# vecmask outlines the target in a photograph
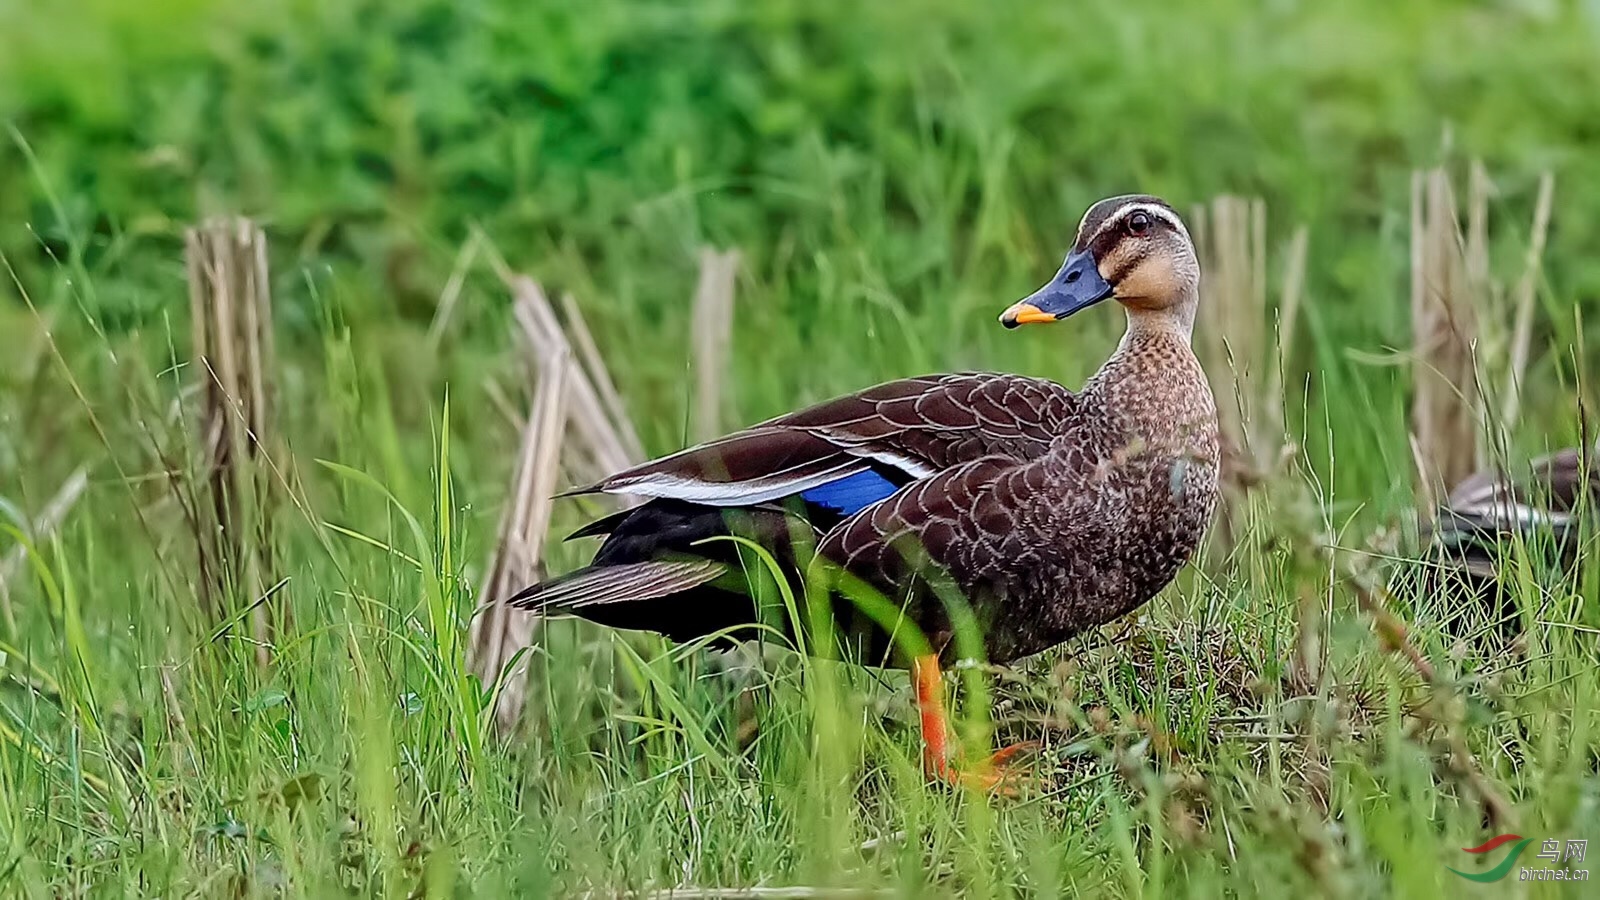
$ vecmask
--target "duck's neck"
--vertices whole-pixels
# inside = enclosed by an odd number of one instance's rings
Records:
[[[1191,343],[1196,304],[1193,297],[1186,297],[1182,302],[1155,309],[1125,304],[1127,327],[1116,350],[1091,381],[1099,383],[1135,378],[1146,382],[1161,381],[1161,370],[1142,363],[1139,358],[1152,355],[1158,357],[1173,355],[1192,359]]]
[[[1151,420],[1145,426],[1156,427],[1179,411],[1185,416],[1215,414],[1208,382],[1191,348],[1195,304],[1186,301],[1159,310],[1127,308],[1128,327],[1117,349],[1084,388],[1101,396],[1120,417]]]
[[[1130,338],[1148,336],[1175,339],[1186,345],[1190,345],[1198,303],[1197,290],[1188,290],[1179,301],[1159,309],[1151,309],[1130,305],[1126,306],[1127,328],[1123,341],[1127,343]]]

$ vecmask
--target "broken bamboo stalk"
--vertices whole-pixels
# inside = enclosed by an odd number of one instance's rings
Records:
[[[491,600],[503,599],[543,577],[542,555],[558,485],[571,367],[570,355],[560,351],[538,357],[535,390],[529,413],[522,427],[511,492],[502,515],[496,546],[479,596]],[[475,618],[472,625],[473,668],[485,684],[500,682],[493,713],[497,729],[505,735],[513,732],[525,703],[527,667],[525,660],[506,672],[518,652],[531,644],[537,619],[534,613],[494,602]],[[531,352],[540,336],[523,331],[520,339]],[[528,319],[518,318],[525,330]]]
[[[1197,345],[1216,400],[1223,461],[1221,474],[1223,505],[1214,534],[1225,552],[1236,542],[1248,489],[1277,470],[1289,445],[1283,387],[1303,293],[1308,239],[1305,228],[1297,228],[1288,245],[1274,330],[1268,301],[1266,208],[1262,200],[1221,195],[1192,214],[1204,278]]]
[[[1469,260],[1457,210],[1457,203],[1447,171],[1441,168],[1414,174],[1412,185],[1411,290],[1413,365],[1412,437],[1419,464],[1418,491],[1424,509],[1432,509],[1437,499],[1480,466],[1480,421],[1475,346],[1479,330],[1479,300],[1472,292],[1483,283],[1474,273],[1486,272],[1483,237],[1473,240],[1474,256]],[[1483,181],[1476,181],[1470,209],[1480,208]],[[1474,230],[1486,227],[1474,221]]]
[[[727,361],[732,332],[735,282],[739,264],[739,256],[736,250],[722,251],[707,247],[700,250],[698,283],[695,292],[691,322],[691,336],[694,358],[695,381],[693,438],[698,441],[712,440],[723,433],[725,396],[722,389],[726,381]]]
[[[557,355],[566,358],[571,369],[568,426],[597,479],[626,468],[642,458],[631,424],[621,413],[620,400],[615,405],[615,415],[604,399],[592,370],[583,366],[545,293],[535,281],[518,275],[511,284],[515,299],[514,313],[524,333],[532,343],[532,352],[539,360]],[[600,367],[598,352],[586,355],[590,366]],[[603,383],[611,384],[607,376]]]
[[[201,448],[202,493],[209,495],[204,507],[206,518],[196,524],[196,544],[202,579],[201,596],[212,623],[231,615],[229,598],[242,603],[265,592],[271,561],[272,527],[275,493],[263,446],[272,432],[274,394],[270,380],[275,366],[266,236],[257,225],[245,218],[219,218],[186,232],[186,258],[193,323],[193,356],[202,386],[198,413]],[[266,608],[256,607],[249,616],[259,664],[269,663],[271,632]]]
[[[509,497],[480,596],[484,603],[471,628],[471,666],[485,684],[501,683],[493,713],[497,729],[504,735],[514,731],[526,699],[527,665],[523,661],[506,671],[518,653],[533,642],[540,619],[536,613],[511,608],[498,602],[543,577],[543,553],[556,494],[566,473],[578,472],[591,481],[632,465],[644,456],[621,401],[588,331],[570,298],[565,302],[566,326],[561,323],[542,288],[531,279],[517,275],[508,281],[514,293],[513,317],[518,342],[532,365],[533,397],[527,417],[520,420],[520,443]],[[618,506],[628,503],[624,498],[611,498]]]

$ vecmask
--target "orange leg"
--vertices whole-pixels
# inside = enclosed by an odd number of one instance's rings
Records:
[[[924,768],[928,775],[950,784],[962,784],[984,790],[1000,788],[1009,794],[1007,766],[1012,757],[1035,746],[1032,742],[1017,744],[1003,749],[986,759],[971,771],[960,771],[952,763],[951,730],[946,710],[941,669],[936,655],[925,655],[913,660],[912,675],[920,717],[924,755]]]
[[[928,774],[949,781],[951,776],[949,737],[950,731],[945,708],[942,675],[937,655],[919,656],[913,663],[913,679],[917,697],[923,743],[924,767]]]

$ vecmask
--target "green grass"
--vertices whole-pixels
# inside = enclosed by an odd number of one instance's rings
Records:
[[[1497,181],[1491,249],[1498,272],[1517,273],[1539,172],[1552,168],[1558,189],[1518,455],[1576,442],[1600,243],[1600,23],[1591,4],[1522,2],[995,4],[722,3],[282,2],[0,3],[0,116],[12,125],[0,146],[0,507],[7,523],[31,518],[80,464],[91,484],[58,534],[33,542],[0,533],[0,554],[28,547],[8,585],[18,624],[0,626],[0,891],[7,895],[572,894],[686,886],[880,887],[902,895],[1492,895],[1448,872],[1492,832],[1579,840],[1599,831],[1595,578],[1513,561],[1513,598],[1527,628],[1522,655],[1488,653],[1439,624],[1476,611],[1459,591],[1398,603],[1438,677],[1430,686],[1381,641],[1321,547],[1377,548],[1411,503],[1405,368],[1377,362],[1408,345],[1406,199],[1411,168],[1483,158]],[[1238,553],[1210,556],[1137,615],[1007,673],[968,672],[961,701],[982,738],[989,704],[997,739],[1044,738],[1039,795],[1009,801],[924,786],[905,679],[777,653],[755,668],[573,622],[551,623],[536,646],[525,739],[503,744],[483,721],[484,687],[466,675],[462,649],[517,440],[484,385],[519,381],[503,288],[482,266],[469,273],[460,311],[436,349],[424,335],[459,246],[477,226],[515,266],[578,296],[650,450],[681,447],[690,398],[687,328],[699,244],[735,246],[743,253],[729,390],[736,425],[893,376],[992,367],[1080,382],[1112,348],[1121,324],[1108,309],[1057,327],[1004,333],[993,316],[1048,274],[1087,203],[1129,188],[1161,193],[1185,209],[1223,191],[1265,196],[1272,249],[1309,225],[1308,293],[1285,399],[1302,456],[1251,502]],[[190,428],[168,414],[190,372],[181,229],[219,210],[257,215],[272,237],[286,505],[278,519],[275,665],[261,670],[244,632],[201,617],[192,542],[166,472],[192,478],[198,458]],[[1516,823],[1484,824],[1485,783],[1513,806]],[[587,546],[553,549],[555,568],[579,564]],[[583,508],[559,508],[556,531],[579,524]]]

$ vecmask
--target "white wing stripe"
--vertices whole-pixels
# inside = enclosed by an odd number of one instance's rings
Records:
[[[740,482],[709,482],[660,473],[643,476],[638,479],[606,486],[604,490],[608,493],[675,499],[715,506],[740,506],[766,502],[795,494],[865,470],[869,467],[853,457],[827,469],[804,477],[766,477]]]
[[[1450,509],[1460,515],[1474,517],[1522,526],[1546,526],[1555,527],[1566,526],[1572,522],[1572,514],[1540,509],[1502,499],[1463,506],[1452,505]]]

